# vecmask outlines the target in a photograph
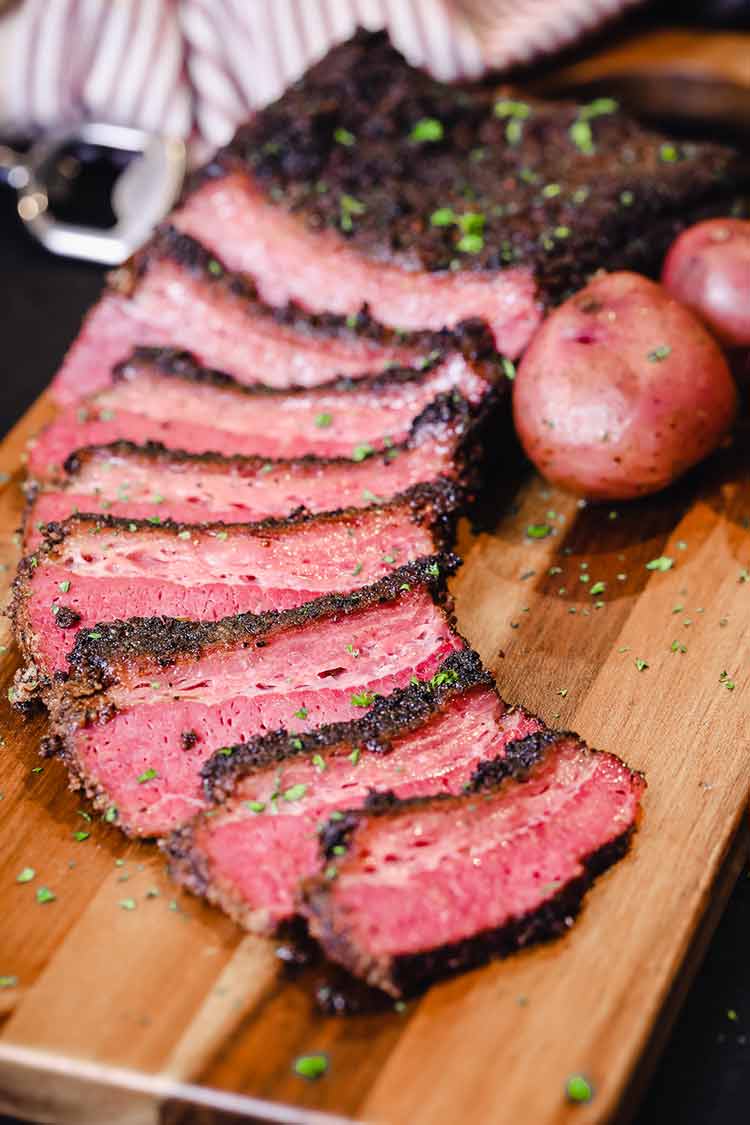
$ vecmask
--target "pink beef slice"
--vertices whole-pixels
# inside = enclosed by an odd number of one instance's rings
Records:
[[[245,928],[266,934],[294,915],[300,882],[319,871],[318,826],[338,811],[364,805],[372,792],[391,791],[401,798],[461,792],[480,764],[502,756],[508,744],[542,728],[540,721],[518,709],[507,708],[476,654],[468,650],[450,656],[434,677],[380,699],[362,720],[329,726],[295,739],[286,734],[271,735],[212,758],[203,770],[214,807],[166,842],[172,873],[185,886],[219,904]]]
[[[405,443],[361,460],[305,458],[272,461],[261,458],[227,457],[218,454],[194,455],[168,451],[159,445],[135,446],[126,442],[79,451],[67,463],[63,482],[32,488],[25,520],[25,544],[31,552],[39,544],[44,524],[61,521],[73,513],[106,513],[118,517],[159,522],[168,518],[181,523],[213,522],[238,523],[286,516],[301,508],[317,513],[348,507],[364,507],[393,497],[417,485],[434,482],[442,478],[455,482],[456,504],[461,494],[461,486],[472,483],[479,454],[473,441],[474,419],[465,402],[439,400],[424,411]]]
[[[301,730],[361,715],[377,696],[407,685],[411,677],[430,678],[450,653],[466,646],[455,630],[444,590],[445,575],[458,563],[453,556],[439,556],[402,567],[377,583],[348,595],[329,595],[289,611],[226,618],[216,623],[185,622],[169,618],[137,618],[98,627],[79,636],[70,658],[71,672],[66,683],[53,685],[48,697],[51,737],[46,748],[62,751],[75,785],[82,786],[101,808],[117,808],[117,821],[128,834],[147,837],[163,834],[181,825],[205,805],[200,775],[201,764],[217,749],[281,727]]]
[[[267,387],[247,387],[226,374],[200,367],[191,355],[168,349],[140,349],[116,370],[114,383],[83,403],[68,406],[30,445],[28,471],[40,480],[58,475],[67,457],[80,448],[125,440],[141,443],[152,441],[190,453],[218,452],[228,455],[256,455],[271,459],[307,456],[361,458],[374,449],[383,449],[406,441],[419,414],[440,395],[459,394],[477,410],[496,384],[486,363],[481,371],[456,350],[442,358],[436,353],[422,371],[403,367],[372,377],[338,379],[314,389],[273,390]]]
[[[499,350],[513,358],[524,349],[541,319],[542,307],[579,288],[599,268],[655,272],[676,231],[707,209],[726,215],[740,183],[747,183],[748,167],[737,152],[715,145],[685,145],[644,129],[611,102],[545,101],[494,86],[445,85],[406,63],[385,36],[362,33],[335,48],[271,105],[258,112],[205,168],[172,221],[217,250],[231,268],[252,273],[266,299],[276,304],[293,297],[311,309],[355,314],[364,304],[379,321],[409,329],[454,325],[468,317],[482,317],[492,329]]]
[[[451,489],[427,486],[388,504],[364,509],[349,509],[337,515],[304,516],[255,524],[156,524],[105,517],[70,516],[63,524],[53,525],[41,550],[21,563],[14,587],[13,612],[15,628],[28,664],[33,665],[37,682],[67,671],[67,657],[80,630],[91,631],[98,622],[160,615],[198,620],[215,620],[240,613],[288,609],[328,593],[345,592],[371,584],[404,563],[435,553],[448,539]],[[21,681],[28,682],[28,672],[21,673]]]
[[[327,858],[320,857],[318,874],[304,886],[303,914],[327,955],[370,983],[396,996],[417,991],[432,980],[569,929],[592,877],[624,854],[637,817],[645,780],[612,755],[591,750],[574,735],[543,731],[507,747],[504,758],[480,764],[466,793],[456,796],[409,800],[373,798],[365,809],[348,813],[322,831]]]
[[[429,333],[412,339],[381,327],[363,313],[359,317],[311,316],[292,306],[274,310],[260,300],[251,280],[233,275],[216,256],[172,227],[165,227],[125,266],[111,274],[109,287],[87,316],[52,385],[53,394],[61,403],[71,403],[107,385],[111,370],[138,346],[173,346],[193,352],[202,364],[230,373],[242,383],[281,386],[314,386],[338,376],[372,373],[394,363],[410,365],[434,349],[436,341]]]

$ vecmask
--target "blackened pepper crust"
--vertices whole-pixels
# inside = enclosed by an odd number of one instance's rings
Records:
[[[265,304],[249,275],[232,272],[217,255],[194,238],[166,223],[159,227],[149,242],[122,266],[111,272],[108,279],[110,288],[125,296],[131,296],[142,278],[156,264],[167,261],[184,270],[201,283],[211,286],[213,292],[243,301],[248,315],[265,319],[272,325],[292,329],[303,338],[363,340],[375,341],[384,347],[407,347],[422,356],[437,350],[441,355],[458,349],[469,359],[497,358],[492,335],[480,319],[469,319],[450,329],[415,331],[405,331],[385,326],[373,318],[365,305],[356,315],[344,316],[331,313],[311,313],[293,301],[279,307]]]
[[[201,366],[193,354],[187,351],[166,347],[136,347],[130,356],[116,365],[112,371],[113,382],[121,382],[137,376],[140,371],[154,371],[160,375],[199,385],[205,385],[246,398],[275,398],[302,397],[332,392],[343,394],[365,392],[387,396],[392,390],[407,384],[418,385],[426,381],[432,371],[454,350],[449,344],[442,349],[436,348],[415,366],[396,365],[370,375],[340,376],[314,386],[273,387],[265,384],[245,384],[226,372]],[[487,381],[488,388],[500,382],[502,388],[508,384],[502,365],[502,357],[497,354],[483,323],[469,320],[464,326],[467,334],[467,358],[476,374]]]
[[[446,588],[446,579],[456,571],[461,561],[457,556],[445,553],[406,564],[374,583],[350,594],[327,594],[293,609],[241,614],[213,622],[196,622],[164,617],[136,618],[100,624],[94,633],[80,633],[68,658],[71,668],[71,678],[62,692],[63,697],[69,688],[74,696],[98,695],[106,684],[116,682],[123,669],[130,667],[168,667],[180,660],[198,659],[204,651],[256,644],[279,632],[299,628],[332,616],[343,617],[404,596],[404,588],[428,587],[437,603],[444,606],[453,625],[452,603]]]
[[[294,736],[282,730],[254,739],[247,743],[225,748],[207,760],[201,771],[207,796],[212,801],[219,802],[230,796],[238,780],[254,772],[295,757],[326,753],[343,745],[357,746],[364,752],[385,753],[391,739],[425,723],[429,718],[447,705],[454,696],[483,685],[497,691],[491,675],[484,669],[477,653],[469,649],[450,654],[432,681],[414,683],[385,697],[378,697],[365,716],[355,721],[327,724],[313,731]]]
[[[455,538],[455,525],[463,494],[459,486],[449,480],[438,480],[433,483],[417,485],[406,492],[372,508],[352,508],[317,514],[300,511],[287,518],[269,518],[253,523],[240,524],[206,523],[197,525],[165,520],[156,525],[149,520],[113,517],[106,514],[90,515],[78,513],[61,522],[45,525],[43,542],[34,554],[21,560],[12,588],[12,598],[9,611],[25,662],[14,681],[19,706],[27,707],[33,699],[44,695],[50,686],[49,677],[42,672],[35,632],[29,614],[34,579],[48,562],[58,563],[64,560],[70,538],[81,533],[106,531],[112,535],[143,538],[164,535],[183,538],[185,533],[199,538],[220,533],[224,536],[260,535],[266,538],[286,536],[313,523],[323,528],[329,524],[356,523],[371,512],[404,510],[414,522],[429,528],[435,551],[448,550]],[[80,619],[76,612],[62,607],[55,616],[59,627],[71,627]]]
[[[702,214],[725,212],[732,197],[750,182],[750,163],[725,146],[676,142],[646,129],[605,101],[584,105],[528,98],[518,91],[448,86],[409,66],[384,35],[360,32],[313,67],[276,102],[259,113],[202,172],[203,178],[245,169],[274,203],[298,215],[311,230],[335,229],[367,257],[430,271],[446,270],[495,271],[518,265],[534,272],[542,296],[552,300],[580,286],[596,268],[656,268],[667,238]],[[466,229],[455,223],[436,225],[430,218],[439,211],[482,215],[481,245],[472,239],[465,250],[458,246]],[[439,139],[420,141],[418,124],[425,121],[439,122]]]
[[[559,888],[550,888],[549,897],[536,908],[502,926],[422,953],[392,956],[377,963],[370,962],[350,939],[347,932],[330,927],[328,903],[333,884],[324,876],[316,876],[303,884],[303,897],[307,912],[325,949],[352,972],[394,996],[416,995],[434,981],[483,964],[493,958],[506,956],[520,948],[559,936],[570,928],[595,877],[626,854],[636,823],[581,859],[583,873]],[[331,858],[335,851],[337,866],[342,867],[359,827],[372,818],[389,818],[411,810],[445,805],[446,809],[476,795],[490,798],[507,784],[530,779],[559,741],[578,738],[576,734],[544,730],[509,744],[504,757],[479,765],[463,797],[443,795],[400,800],[390,793],[377,794],[361,809],[348,810],[321,828],[322,856]],[[629,770],[634,783],[641,783],[642,774]],[[583,746],[588,754],[599,754]]]

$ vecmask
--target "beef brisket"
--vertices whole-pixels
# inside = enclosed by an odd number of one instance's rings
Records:
[[[251,280],[232,274],[219,259],[193,239],[168,226],[161,229],[130,263],[110,275],[110,286],[87,316],[51,387],[58,401],[71,403],[106,386],[112,368],[127,357],[137,345],[175,347],[193,352],[203,364],[229,373],[245,384],[261,383],[279,387],[314,386],[338,376],[372,373],[394,363],[408,365],[446,344],[446,334],[409,335],[382,328],[364,313],[348,317],[306,314],[293,305],[274,310],[260,300]]]
[[[285,390],[245,386],[229,375],[201,367],[190,354],[168,349],[140,348],[116,370],[113,384],[80,404],[70,404],[31,444],[28,472],[39,480],[58,474],[67,457],[78,449],[120,440],[161,442],[170,448],[193,453],[218,452],[228,455],[256,455],[268,458],[286,458],[304,455],[356,457],[406,441],[419,414],[440,395],[461,395],[476,409],[489,409],[488,397],[509,385],[493,360],[471,362],[461,352],[433,353],[420,370],[402,367],[358,379],[340,378],[314,389],[296,388]]]
[[[328,956],[372,984],[396,996],[418,990],[430,981],[567,930],[593,877],[623,853],[635,824],[644,782],[616,757],[588,749],[575,735],[546,732],[532,735],[508,747],[504,758],[479,765],[463,795],[401,801],[392,796],[373,797],[365,808],[329,822],[321,834],[327,857],[325,873],[310,880],[304,890],[303,915]]]
[[[451,655],[431,680],[414,684],[378,701],[362,720],[328,726],[296,739],[279,732],[212,757],[202,769],[210,797],[218,803],[196,821],[172,836],[165,846],[171,858],[171,873],[184,885],[216,902],[245,927],[256,932],[269,932],[294,914],[300,881],[316,873],[320,864],[316,827],[338,810],[364,804],[372,791],[392,790],[400,797],[461,792],[480,764],[501,756],[507,744],[539,729],[540,722],[522,711],[507,709],[476,653],[465,651]]]
[[[364,304],[378,320],[408,329],[450,326],[469,316],[483,317],[492,329],[499,349],[512,357],[524,348],[540,319],[542,304],[584,284],[589,274],[602,267],[654,270],[675,232],[711,207],[722,213],[749,169],[733,152],[715,145],[679,143],[644,130],[607,98],[584,105],[534,100],[518,92],[444,85],[412,67],[391,47],[385,35],[361,33],[333,50],[273,104],[255,115],[205,170],[173,219],[177,226],[214,247],[232,269],[251,273],[268,301],[278,304],[293,297],[312,309],[355,314]]]
[[[38,552],[22,561],[15,581],[12,612],[16,633],[28,666],[18,675],[19,686],[34,683],[41,689],[53,673],[66,673],[66,659],[80,630],[92,630],[97,622],[160,615],[197,620],[215,620],[240,613],[287,609],[332,592],[346,592],[373,583],[399,566],[440,549],[451,535],[451,486],[424,486],[388,504],[327,515],[297,517],[254,524],[157,524],[99,516],[74,516],[47,529],[48,540]]]
[[[218,749],[283,726],[299,732],[327,722],[355,718],[380,695],[406,685],[412,675],[430,679],[450,653],[466,646],[455,630],[444,581],[458,563],[454,556],[442,555],[404,566],[372,585],[348,595],[331,594],[296,609],[225,618],[219,622],[199,623],[162,617],[113,622],[79,634],[69,659],[71,670],[67,683],[53,685],[48,695],[52,747],[61,750],[74,778],[101,806],[117,808],[117,821],[128,834],[151,837],[176,828],[204,805],[199,770],[208,756]]]
[[[473,482],[478,456],[475,439],[475,414],[463,400],[442,397],[423,412],[406,442],[358,461],[349,458],[325,459],[308,457],[275,461],[260,458],[228,457],[219,454],[193,455],[170,451],[159,445],[138,446],[125,442],[79,451],[66,462],[66,478],[59,484],[31,488],[25,523],[26,548],[33,551],[47,522],[59,522],[75,512],[108,514],[129,519],[148,519],[157,523],[168,518],[178,522],[253,522],[273,516],[284,517],[301,508],[319,513],[345,507],[362,507],[388,499],[414,486],[444,478],[456,481],[455,502],[461,498],[460,486]]]

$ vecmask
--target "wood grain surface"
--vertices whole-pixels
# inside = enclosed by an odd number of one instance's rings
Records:
[[[62,765],[36,757],[44,718],[25,721],[0,702],[0,977],[18,978],[16,986],[0,988],[0,1111],[63,1125],[205,1125],[233,1121],[328,1122],[351,1119],[395,1125],[520,1125],[584,1125],[626,1119],[747,853],[750,711],[750,477],[747,427],[729,448],[668,494],[630,505],[587,508],[523,473],[488,487],[488,532],[461,527],[460,550],[467,560],[453,583],[460,627],[496,674],[503,696],[537,711],[549,724],[578,729],[591,744],[618,753],[648,776],[643,821],[629,856],[595,885],[575,926],[565,938],[437,986],[408,1008],[341,1019],[320,1015],[312,997],[326,970],[318,964],[291,978],[279,967],[272,944],[244,935],[229,921],[171,886],[155,848],[128,842],[69,791]],[[675,33],[619,48],[609,67],[685,68],[748,82],[747,37],[703,38]],[[0,581],[6,590],[18,557],[14,536],[22,507],[20,460],[25,440],[53,415],[44,395],[0,446]],[[312,1050],[329,1053],[330,1071],[316,1083],[295,1076],[293,1059]],[[0,619],[0,688],[4,696],[18,662],[6,619]],[[587,1075],[595,1090],[589,1105],[566,1103],[565,1081],[573,1071]],[[555,533],[535,542],[525,535],[530,523],[548,522]],[[599,58],[569,77],[581,82],[607,69]],[[646,563],[663,555],[675,561],[667,572],[648,570]],[[56,900],[40,905],[34,896],[41,885],[52,889]],[[15,881],[24,866],[37,872],[31,883]],[[601,597],[588,592],[599,580],[607,584]]]
[[[312,966],[293,979],[280,969],[271,944],[242,934],[227,919],[171,887],[156,849],[127,841],[69,792],[61,765],[35,756],[44,718],[25,721],[4,705],[0,829],[0,976],[17,977],[17,987],[0,990],[0,1108],[41,1120],[91,1125],[169,1121],[275,1120],[300,1122],[343,1118],[396,1124],[604,1122],[632,1107],[627,1084],[683,988],[680,973],[700,951],[746,852],[745,811],[750,788],[748,737],[750,566],[750,480],[740,437],[699,473],[665,495],[632,505],[586,508],[532,476],[496,481],[484,506],[493,530],[475,534],[462,523],[459,547],[467,561],[453,583],[460,627],[496,674],[503,694],[645,770],[648,780],[643,822],[630,855],[595,886],[574,929],[563,939],[438,986],[405,1010],[338,1018],[319,1015],[313,997],[325,967]],[[0,494],[0,557],[6,586],[17,557],[12,536],[21,512],[19,460],[25,438],[52,414],[44,397],[0,447],[0,470],[11,475]],[[330,1072],[314,1084],[294,1075],[294,1058],[311,1050],[329,1053]],[[586,1073],[596,1090],[589,1106],[569,1106],[563,1092],[571,1072]],[[3,692],[18,662],[6,623],[1,634]],[[525,528],[542,521],[555,531],[543,540],[529,540]],[[668,572],[648,570],[645,564],[662,555],[675,560]],[[41,885],[54,891],[55,901],[39,905],[34,894]],[[37,872],[31,883],[15,882],[24,866]],[[588,592],[600,580],[607,584],[600,597]],[[82,843],[72,837],[78,828],[91,833]]]

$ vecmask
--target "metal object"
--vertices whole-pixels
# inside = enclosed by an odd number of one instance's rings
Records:
[[[116,266],[130,256],[148,237],[156,224],[166,215],[177,198],[185,174],[186,152],[182,142],[134,128],[97,123],[83,123],[44,135],[25,155],[0,145],[0,180],[17,190],[17,210],[29,233],[53,254]],[[107,230],[57,220],[49,209],[48,186],[45,173],[56,154],[70,144],[83,144],[114,152],[136,154],[117,180],[112,191],[111,203],[117,222]]]

